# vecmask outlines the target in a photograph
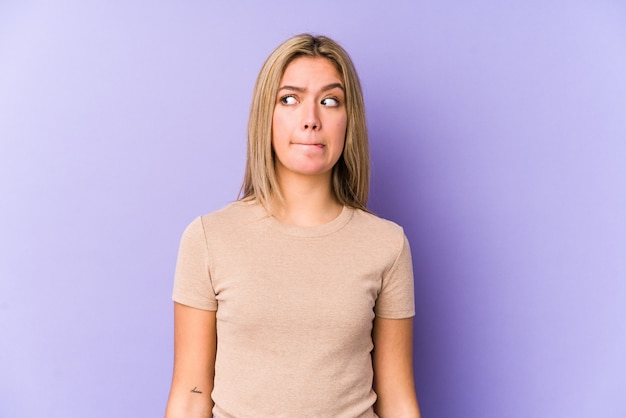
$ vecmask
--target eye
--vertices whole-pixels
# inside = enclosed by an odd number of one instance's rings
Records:
[[[280,102],[285,105],[292,105],[297,103],[297,99],[293,96],[291,95],[287,95],[280,98]]]
[[[330,97],[322,100],[321,103],[322,105],[330,107],[338,107],[340,104],[339,100],[336,98]]]

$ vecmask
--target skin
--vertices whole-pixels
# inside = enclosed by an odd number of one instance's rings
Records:
[[[312,226],[329,222],[340,214],[342,207],[333,196],[331,185],[331,171],[343,152],[347,120],[343,79],[329,60],[322,58],[301,57],[294,60],[288,65],[280,81],[273,117],[273,133],[272,144],[276,158],[275,167],[284,202],[275,202],[275,217],[282,222],[302,226]],[[210,417],[213,405],[210,395],[212,390],[217,342],[215,312],[200,310],[175,303],[174,312],[175,336],[175,354],[173,380],[165,418]],[[372,354],[374,373],[374,388],[379,396],[374,410],[382,418],[420,418],[420,413],[415,393],[412,360],[412,318],[395,320],[376,317],[374,321],[372,336],[375,347]]]
[[[374,407],[375,411],[379,417],[384,418],[390,417],[397,418],[421,418],[415,390],[412,359],[413,355],[413,318],[399,319],[388,319],[375,317],[372,336],[374,345],[374,349],[372,354],[374,373],[374,388],[378,396],[377,402]]]
[[[274,109],[272,130],[273,134],[272,143],[276,158],[275,166],[278,182],[285,199],[285,205],[277,205],[276,217],[283,222],[304,226],[320,225],[333,219],[341,212],[342,206],[335,200],[330,186],[332,169],[343,152],[347,122],[347,115],[344,101],[345,97],[342,77],[328,59],[302,57],[294,60],[288,65],[281,79]]]
[[[172,383],[165,418],[211,418],[213,405],[210,395],[213,389],[214,369],[217,343],[216,330],[216,312],[197,309],[180,304],[174,302],[174,366]]]
[[[276,156],[276,173],[286,181],[287,176],[299,178],[308,177],[325,182],[335,164],[342,154],[347,124],[347,116],[344,101],[345,94],[341,77],[333,65],[327,59],[313,58],[298,58],[291,62],[281,79],[272,122],[272,143]]]

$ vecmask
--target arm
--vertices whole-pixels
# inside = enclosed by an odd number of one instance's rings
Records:
[[[213,386],[215,359],[217,343],[216,330],[216,312],[197,309],[174,302],[174,369],[171,389],[166,411],[165,418],[211,418],[213,405],[211,397]]]
[[[420,413],[416,396],[414,383],[412,353],[412,341],[413,319],[388,319],[376,317],[374,321],[373,332],[374,348],[373,352],[374,388],[378,396],[375,408],[376,413],[382,418],[393,417],[420,418]]]

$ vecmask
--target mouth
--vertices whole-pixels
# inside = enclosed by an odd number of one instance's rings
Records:
[[[293,143],[291,144],[296,145],[308,147],[315,147],[321,149],[325,148],[325,144],[319,143]]]

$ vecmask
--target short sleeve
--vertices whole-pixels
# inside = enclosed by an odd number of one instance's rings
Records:
[[[202,222],[202,217],[197,217],[185,230],[181,239],[176,268],[172,298],[176,302],[199,309],[217,311],[217,303],[211,281],[209,265],[209,258],[206,237]]]
[[[399,319],[413,317],[415,313],[414,290],[414,280],[411,253],[409,243],[404,233],[400,251],[391,268],[383,275],[381,289],[376,302],[375,311],[376,316],[389,319]]]

